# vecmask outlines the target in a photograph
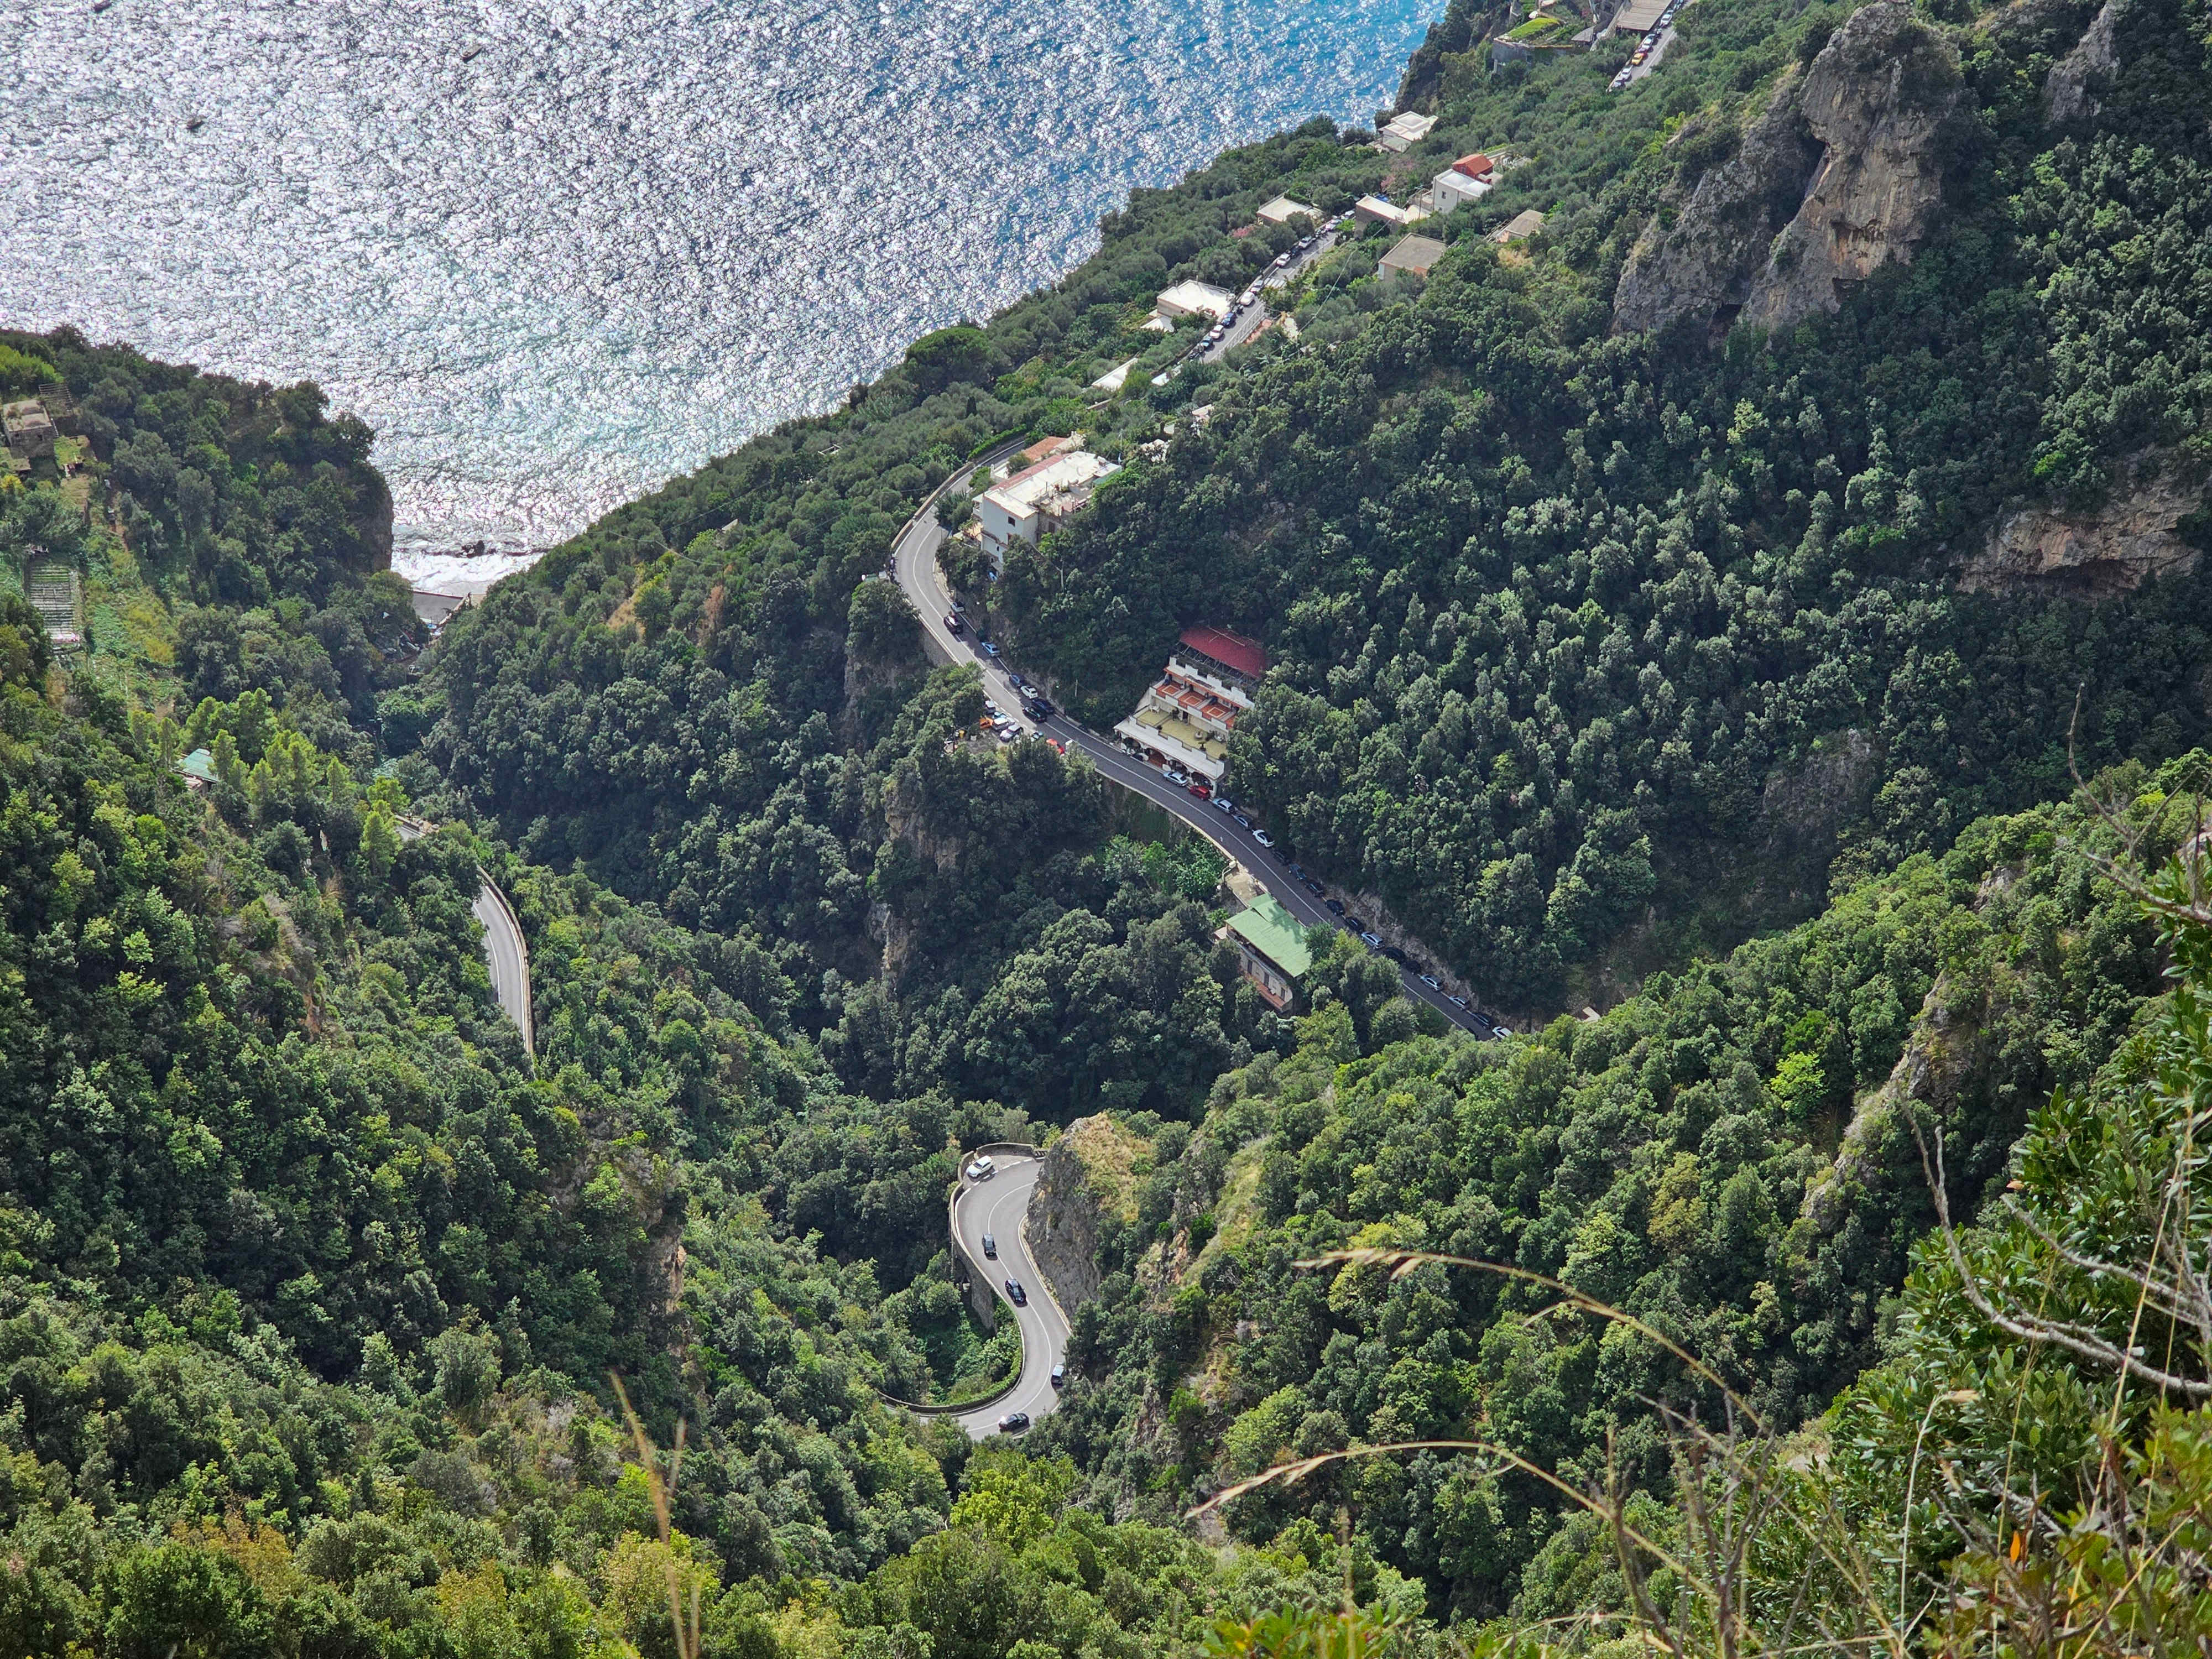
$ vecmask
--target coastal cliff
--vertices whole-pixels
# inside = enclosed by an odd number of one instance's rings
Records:
[[[1941,204],[1947,147],[1942,141],[1962,96],[1958,64],[1952,46],[1896,0],[1880,0],[1853,15],[1799,76],[1785,76],[1730,160],[1702,173],[1683,199],[1665,202],[1632,250],[1615,295],[1614,331],[1656,331],[1699,316],[1723,328],[1739,317],[1770,330],[1786,329],[1812,313],[1835,311],[1850,288],[1892,262],[1908,263]]]

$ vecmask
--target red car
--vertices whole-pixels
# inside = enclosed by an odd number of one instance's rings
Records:
[[[1210,784],[1201,780],[1190,782],[1187,787],[1189,793],[1202,799],[1211,799],[1213,793]]]

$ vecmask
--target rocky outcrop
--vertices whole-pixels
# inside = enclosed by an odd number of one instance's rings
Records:
[[[1109,1213],[1133,1219],[1132,1164],[1143,1143],[1137,1136],[1103,1115],[1077,1120],[1045,1152],[1042,1171],[1031,1195],[1025,1219],[1025,1243],[1062,1309],[1069,1313],[1097,1294],[1100,1285],[1098,1249],[1101,1221]]]
[[[2185,522],[2203,507],[2203,486],[2154,457],[2138,458],[2107,505],[2081,513],[2057,507],[2021,507],[2000,516],[1981,550],[1968,558],[1958,575],[1960,588],[1972,592],[2066,594],[2094,599],[2130,592],[2153,578],[2185,573],[2194,568],[2200,550],[2184,536]]]
[[[2119,67],[2116,25],[2124,0],[2106,0],[2078,44],[2051,69],[2045,85],[2045,112],[2051,123],[2063,125],[2087,120],[2097,115],[2100,106],[2096,93]]]
[[[1891,262],[1908,262],[1942,204],[1946,146],[1940,141],[1960,105],[1961,88],[1956,58],[1944,39],[1896,0],[1879,0],[1852,15],[1800,77],[1785,78],[1731,159],[1704,173],[1684,202],[1665,202],[1632,251],[1615,295],[1615,332],[1662,329],[1686,318],[1702,318],[1723,328],[1740,316],[1770,330],[1787,327],[1814,313],[1835,311],[1850,289]]]

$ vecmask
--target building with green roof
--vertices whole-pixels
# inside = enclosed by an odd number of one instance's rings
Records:
[[[1279,901],[1262,892],[1246,908],[1231,917],[1223,933],[1238,944],[1242,970],[1277,1011],[1287,1009],[1296,999],[1298,983],[1311,964],[1311,955],[1305,942],[1304,930]]]

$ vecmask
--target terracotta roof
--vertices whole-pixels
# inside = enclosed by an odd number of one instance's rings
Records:
[[[1492,160],[1486,154],[1478,152],[1460,158],[1452,164],[1452,170],[1476,179],[1488,177],[1493,171]]]
[[[1182,644],[1247,677],[1256,679],[1267,671],[1266,653],[1257,641],[1211,626],[1200,625],[1186,629],[1180,637]]]

